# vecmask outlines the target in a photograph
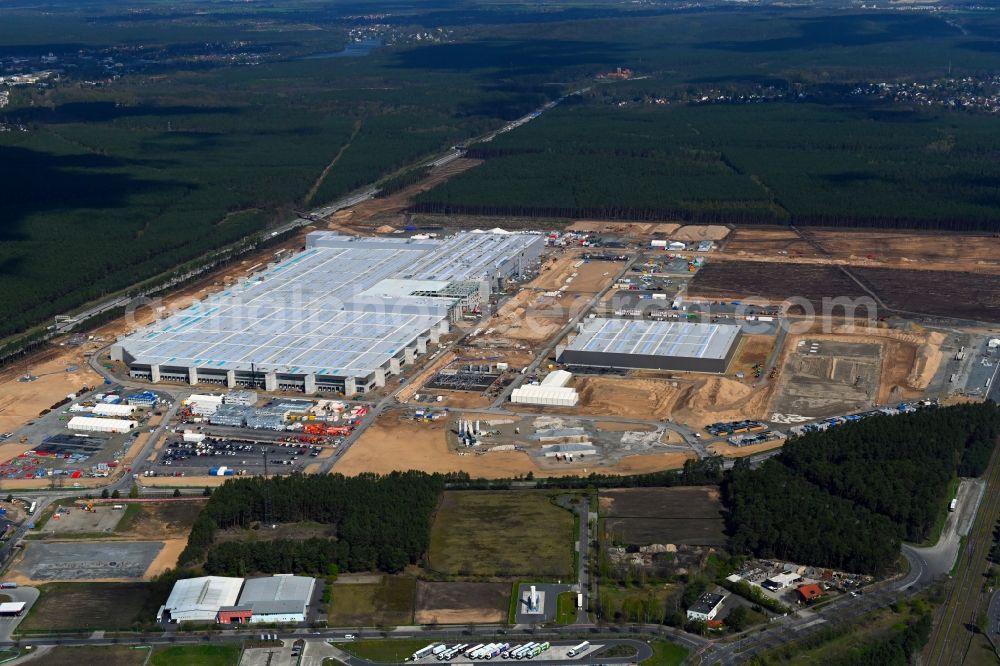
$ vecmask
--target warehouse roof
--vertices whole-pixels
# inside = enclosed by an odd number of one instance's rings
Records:
[[[411,239],[350,237],[328,232],[312,232],[307,238],[307,249],[257,275],[134,334],[121,343],[131,363],[235,370],[342,376],[367,376],[447,317],[450,306],[460,297],[443,289],[451,282],[480,280],[540,239],[528,234],[497,235],[460,233],[448,239],[415,241]],[[444,295],[427,295],[444,290]]]
[[[281,574],[270,577],[248,579],[239,598],[239,606],[251,608],[256,615],[299,613],[303,613],[311,598],[315,582],[315,578]]]
[[[235,605],[244,581],[242,578],[208,576],[196,578],[177,580],[164,606],[174,617],[192,613],[215,613],[222,607]]]
[[[595,318],[583,321],[581,333],[567,346],[568,350],[602,353],[631,354],[716,359],[724,359],[740,333],[740,327],[735,325]]]

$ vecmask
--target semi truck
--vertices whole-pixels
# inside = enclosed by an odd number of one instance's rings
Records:
[[[573,647],[567,652],[567,656],[571,658],[575,657],[585,651],[590,645],[589,641],[584,641],[578,645]]]
[[[481,643],[465,651],[465,656],[469,658],[473,658],[472,655],[478,650],[485,646]]]
[[[527,654],[537,643],[534,642],[530,642],[526,644],[521,646],[517,650],[512,651],[511,656],[515,659],[520,659],[524,658]]]
[[[412,657],[414,661],[421,659],[431,654],[434,648],[435,648],[435,644],[430,644],[418,650],[414,653]]]
[[[434,655],[438,655],[445,651],[447,649],[446,645],[442,644],[434,646],[431,653]]]

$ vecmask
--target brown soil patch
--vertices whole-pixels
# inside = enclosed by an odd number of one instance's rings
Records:
[[[164,540],[164,546],[156,557],[147,569],[143,577],[146,581],[154,578],[169,569],[176,568],[179,556],[186,546],[187,542],[187,536],[183,538],[177,538]]]
[[[102,380],[87,366],[85,354],[94,347],[92,343],[83,347],[52,347],[10,367],[0,374],[0,432],[13,431],[28,422],[38,417],[39,413],[70,394],[79,391],[83,385],[93,386]],[[35,375],[37,380],[29,382],[18,382],[18,377],[26,374]],[[72,373],[66,372],[66,367],[77,364],[78,370]]]
[[[709,240],[718,241],[724,239],[730,232],[730,228],[725,226],[717,225],[686,225],[671,234],[672,239],[682,241],[696,241]]]
[[[510,583],[440,582],[430,582],[418,581],[417,585],[415,622],[422,624],[460,624],[501,622],[506,618],[511,588]]]
[[[753,380],[752,369],[755,364],[764,364],[776,344],[776,336],[762,335],[756,336],[746,335],[741,338],[740,345],[730,366],[731,372],[744,371],[748,380]]]
[[[597,293],[607,284],[620,267],[611,262],[593,261],[576,266],[585,252],[584,250],[565,250],[560,254],[554,256],[544,263],[537,277],[526,285],[526,289],[534,289],[547,291],[556,290],[565,286],[567,291]]]
[[[461,455],[449,449],[446,436],[447,424],[442,421],[420,424],[397,413],[390,413],[379,418],[334,466],[332,472],[352,476],[367,472],[386,473],[397,470],[420,470],[430,473],[466,472],[475,478],[507,478],[530,473],[540,477],[561,476],[579,474],[579,468],[552,470],[539,468],[526,453],[508,451]],[[615,465],[599,468],[600,472],[612,474],[632,474],[680,467],[692,454],[670,453],[627,457]],[[477,418],[491,420],[504,419],[495,415],[482,415]],[[467,418],[476,419],[477,415],[468,413]]]
[[[340,228],[356,229],[363,227],[370,232],[386,226],[403,227],[408,221],[409,216],[405,211],[410,207],[413,197],[434,187],[459,174],[481,164],[481,160],[459,158],[446,165],[432,170],[427,178],[387,197],[368,200],[353,207],[334,214],[329,220],[330,228]]]
[[[625,379],[602,377],[583,377],[578,380],[576,387],[580,396],[579,411],[588,414],[603,414],[631,418],[652,418],[661,419],[670,417],[678,401],[688,385],[683,382],[676,382],[642,379]]]
[[[410,399],[413,395],[420,392],[423,385],[435,375],[443,368],[457,357],[453,350],[440,355],[435,361],[424,368],[415,376],[398,392],[397,397],[400,402],[405,402]]]
[[[223,484],[227,479],[232,477],[206,476],[185,476],[181,477],[144,477],[139,480],[143,486],[164,487],[217,487]]]
[[[428,393],[443,396],[442,404],[449,407],[464,408],[480,408],[489,406],[491,403],[491,399],[481,393],[466,391],[435,390],[427,389]]]

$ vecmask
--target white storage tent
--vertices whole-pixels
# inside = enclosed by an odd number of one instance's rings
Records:
[[[564,387],[568,385],[573,376],[570,372],[563,370],[554,370],[547,375],[541,382],[541,386],[548,387]]]
[[[108,418],[102,418],[75,416],[70,419],[67,425],[68,429],[89,432],[118,433],[127,432],[133,429],[137,426],[137,422],[133,420]]]
[[[95,405],[92,411],[93,415],[98,416],[123,417],[131,415],[136,409],[135,405],[99,403]]]
[[[566,387],[533,385],[516,388],[511,395],[511,402],[522,404],[546,405],[553,406],[574,406],[578,403],[579,397],[575,389]]]

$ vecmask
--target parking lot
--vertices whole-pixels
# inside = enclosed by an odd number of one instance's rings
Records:
[[[323,456],[324,446],[293,441],[280,441],[279,437],[258,439],[256,433],[253,440],[234,435],[229,437],[208,435],[200,442],[192,442],[173,436],[167,441],[152,469],[144,472],[145,476],[205,475],[222,467],[232,470],[231,474],[224,471],[222,475],[264,474],[265,470],[270,474],[281,474],[304,470],[306,466]],[[286,434],[283,439],[290,439]]]
[[[27,544],[23,558],[15,567],[15,571],[30,580],[38,581],[116,579],[134,579],[141,578],[164,546],[159,541],[139,542],[83,542],[78,540],[71,542],[35,542]]]

